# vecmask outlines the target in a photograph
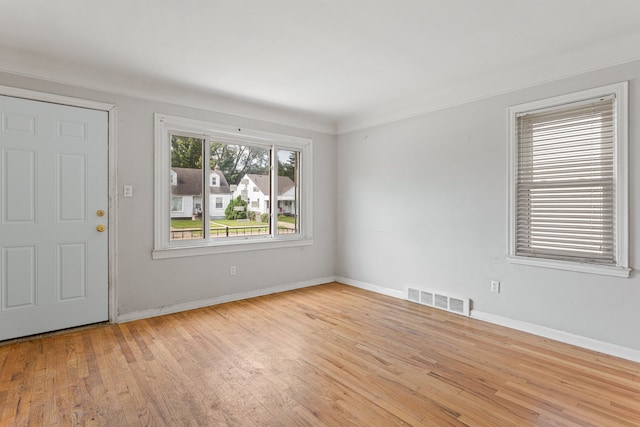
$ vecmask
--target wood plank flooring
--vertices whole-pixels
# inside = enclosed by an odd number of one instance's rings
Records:
[[[407,426],[640,426],[640,364],[634,363],[340,284],[335,283],[118,325],[109,325],[0,345],[0,425],[171,426]]]

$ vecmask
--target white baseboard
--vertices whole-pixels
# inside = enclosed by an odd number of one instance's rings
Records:
[[[335,280],[341,283],[378,293],[397,298],[402,299],[406,299],[405,292],[394,289],[387,288],[380,286],[354,280],[344,277],[338,276]]]
[[[212,298],[171,305],[158,308],[147,309],[119,315],[115,318],[115,323],[121,323],[168,314],[200,308],[224,303],[241,300],[283,292],[327,283],[336,281],[335,275],[311,280],[282,285],[245,292],[233,294]]]
[[[554,329],[508,318],[497,315],[472,310],[470,314],[471,318],[499,325],[551,339],[609,355],[640,363],[640,351],[616,345]],[[338,276],[335,280],[341,283],[393,297],[401,299],[406,299],[406,294],[402,291],[382,287]]]
[[[591,350],[640,363],[640,351],[597,340],[550,328],[493,314],[471,310],[471,318],[499,325],[551,339]]]

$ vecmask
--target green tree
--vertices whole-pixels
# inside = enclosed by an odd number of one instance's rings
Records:
[[[268,149],[257,147],[220,143],[212,142],[210,154],[210,165],[213,169],[216,165],[221,169],[230,185],[237,185],[245,174],[267,174],[269,170],[269,158],[270,154]]]
[[[203,140],[198,138],[180,136],[174,135],[171,141],[171,167],[196,168],[202,168],[202,146]]]
[[[242,200],[239,195],[236,199],[232,199],[225,210],[225,216],[227,220],[247,219],[247,202]],[[236,210],[235,207],[239,206],[243,207],[243,210]]]
[[[270,150],[264,148],[215,142],[211,142],[209,154],[210,169],[214,169],[217,165],[224,174],[227,181],[230,185],[237,185],[242,177],[246,174],[268,174],[270,165]],[[171,167],[202,168],[202,147],[204,139],[177,135],[173,135],[171,141]]]
[[[278,172],[279,176],[288,176],[291,180],[295,182],[295,175],[297,159],[296,152],[294,151],[290,151],[289,158],[285,161],[278,159]]]

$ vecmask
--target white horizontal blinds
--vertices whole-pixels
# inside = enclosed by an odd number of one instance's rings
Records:
[[[524,113],[517,116],[518,155],[516,197],[516,255],[615,265],[614,212],[614,172],[615,100],[613,96],[609,96],[548,109]]]

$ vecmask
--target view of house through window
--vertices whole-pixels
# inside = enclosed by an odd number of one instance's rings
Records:
[[[171,239],[203,239],[203,228],[202,201],[203,197],[202,186],[203,175],[202,164],[202,146],[206,142],[202,139],[184,136],[172,135],[171,140],[171,198],[172,202],[171,217]]]
[[[299,176],[298,168],[300,151],[277,149],[270,147],[243,145],[208,139],[197,138],[186,135],[171,134],[171,204],[170,241],[206,239],[222,239],[244,237],[291,234],[300,233],[298,216],[299,206]],[[278,176],[272,176],[274,159],[277,163]],[[277,152],[277,159],[272,158],[272,152]]]
[[[285,150],[278,150],[278,170],[279,170],[277,182],[278,192],[278,213],[279,223],[278,234],[294,233],[298,232],[299,228],[297,211],[298,207],[298,196],[297,191],[298,174],[297,167],[299,155],[299,151]]]

